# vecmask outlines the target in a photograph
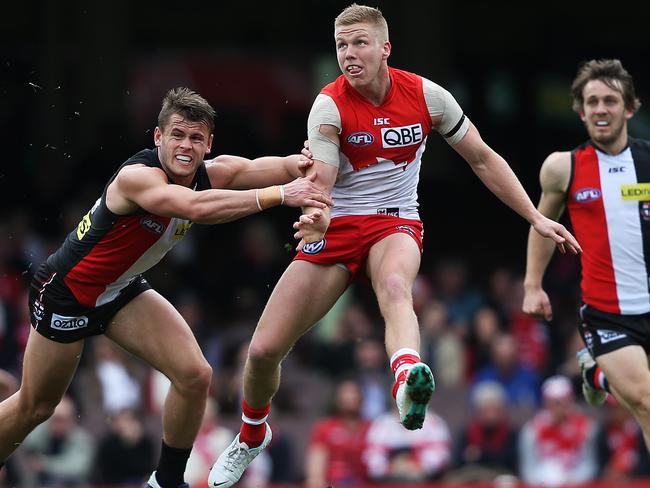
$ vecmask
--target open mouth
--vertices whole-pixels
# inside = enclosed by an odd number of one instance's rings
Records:
[[[346,67],[346,69],[347,73],[353,76],[358,76],[363,70],[361,66],[355,65],[350,65]]]
[[[175,159],[183,165],[188,165],[191,163],[192,159],[190,156],[186,155],[177,155],[176,154]]]

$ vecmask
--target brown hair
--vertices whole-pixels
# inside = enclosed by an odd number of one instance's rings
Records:
[[[573,98],[573,110],[579,113],[582,111],[584,102],[583,95],[583,89],[588,82],[594,80],[600,80],[610,88],[621,93],[626,109],[635,112],[640,108],[641,102],[636,96],[632,77],[622,65],[619,59],[604,59],[602,60],[591,60],[582,64],[571,86],[571,91]]]
[[[367,23],[376,26],[383,38],[382,41],[389,41],[387,22],[379,9],[353,3],[342,11],[335,19],[334,25],[335,29],[341,26],[347,26],[358,23]]]
[[[215,111],[205,99],[197,93],[185,87],[177,87],[168,91],[163,100],[161,110],[158,117],[158,125],[162,131],[169,121],[170,117],[174,114],[179,114],[185,119],[194,122],[204,122],[208,127],[211,134],[214,129],[214,121]]]

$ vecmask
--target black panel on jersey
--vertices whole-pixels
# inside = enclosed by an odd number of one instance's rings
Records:
[[[628,142],[634,162],[638,183],[650,183],[650,141],[630,137]],[[639,214],[646,269],[647,274],[650,278],[650,201],[639,201]]]

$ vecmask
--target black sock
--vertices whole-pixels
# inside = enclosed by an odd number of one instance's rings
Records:
[[[184,474],[191,449],[174,448],[169,446],[163,440],[159,463],[156,472],[156,479],[162,488],[175,488],[184,483]]]
[[[609,387],[608,382],[601,369],[596,365],[586,370],[584,378],[588,385],[596,390],[605,391],[609,392]],[[602,375],[601,382],[598,382],[596,376],[598,375]],[[602,381],[602,387],[601,383]]]

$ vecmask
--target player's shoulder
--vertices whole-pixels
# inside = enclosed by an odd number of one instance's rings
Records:
[[[650,140],[638,138],[630,137],[628,139],[628,144],[631,148],[636,149],[641,149],[647,152],[650,152]]]
[[[552,175],[561,176],[568,175],[571,170],[571,151],[556,151],[549,154],[543,162],[541,169],[542,174],[545,173]]]
[[[556,151],[549,154],[544,161],[543,165],[547,166],[556,167],[560,167],[566,165],[570,165],[571,161],[571,157],[572,151],[564,150],[562,151]]]
[[[552,189],[560,189],[565,188],[570,178],[571,170],[571,151],[557,151],[548,155],[542,164],[540,171],[540,181],[543,188],[547,190]]]
[[[337,97],[343,95],[348,91],[349,85],[346,80],[344,75],[339,75],[335,80],[329,83],[322,88],[319,95],[326,95],[332,97]]]
[[[118,186],[147,186],[158,183],[168,183],[168,179],[166,174],[161,168],[154,166],[150,166],[143,162],[133,162],[129,164],[124,164],[118,171],[116,177],[116,182]]]

